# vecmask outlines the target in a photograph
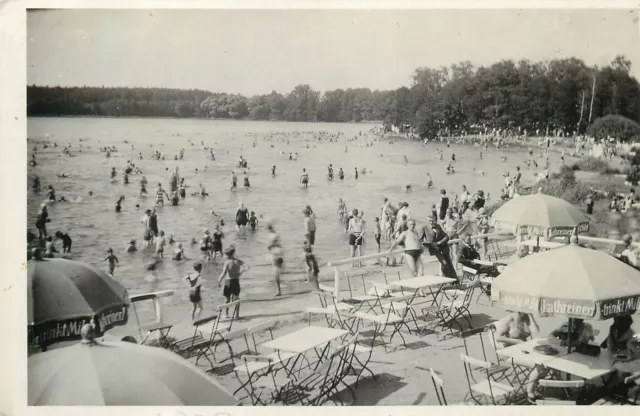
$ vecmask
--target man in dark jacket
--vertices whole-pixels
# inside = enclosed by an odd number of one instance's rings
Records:
[[[435,256],[441,264],[441,271],[443,276],[458,280],[451,258],[448,242],[449,238],[440,225],[436,223],[436,218],[429,216],[428,223],[423,229],[422,236],[422,244],[426,247],[430,254]]]
[[[488,265],[483,265],[475,263],[474,260],[480,259],[480,255],[472,244],[471,239],[471,235],[467,235],[461,244],[459,259],[459,263],[466,267],[476,270],[480,274],[486,274],[491,277],[497,277],[499,274],[497,267]]]

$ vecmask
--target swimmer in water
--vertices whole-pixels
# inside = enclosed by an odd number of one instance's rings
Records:
[[[329,180],[333,180],[334,174],[333,168],[331,163],[328,168],[328,178]]]
[[[168,200],[169,199],[170,199],[169,195],[167,193],[162,187],[161,183],[159,183],[156,192],[156,205],[161,204],[159,205],[164,205],[164,198],[162,197],[166,196]]]
[[[408,193],[412,191],[412,186],[410,185],[406,185],[405,187],[405,191]]]
[[[344,172],[342,168],[339,168],[339,170],[338,175],[339,179],[344,180]]]
[[[357,167],[354,168],[355,174],[355,179],[357,180],[359,175]]]
[[[125,198],[124,196],[120,196],[116,203],[115,208],[116,213],[120,213],[121,211],[121,205]]]
[[[119,262],[118,258],[113,254],[113,249],[109,247],[107,257],[102,261],[108,261],[109,265],[108,268],[109,272],[108,270],[109,275],[114,276],[114,272],[116,265],[120,263]]]
[[[111,173],[111,178],[114,179],[115,179],[115,178],[117,175],[115,167],[113,167]]]
[[[274,165],[271,170],[272,172],[272,176],[275,176],[276,174],[276,166]]]

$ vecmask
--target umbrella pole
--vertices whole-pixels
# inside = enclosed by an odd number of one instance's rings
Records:
[[[573,318],[569,318],[568,325],[568,354],[572,353],[571,352],[572,342],[572,334]]]

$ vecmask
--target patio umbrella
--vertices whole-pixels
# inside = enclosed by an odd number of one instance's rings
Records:
[[[507,202],[493,213],[491,218],[493,225],[497,228],[508,230],[516,234],[518,230],[523,231],[530,235],[549,237],[560,236],[569,236],[576,232],[584,232],[589,230],[588,218],[576,207],[563,199],[543,194],[535,194],[518,197]]]
[[[216,381],[178,355],[162,348],[144,346],[127,342],[94,342],[89,325],[82,328],[85,338],[76,345],[37,354],[28,358],[28,405],[90,406],[94,405],[153,406],[231,406],[237,404],[237,400]]]
[[[593,320],[605,320],[616,316],[635,312],[640,305],[640,271],[608,254],[594,250],[581,247],[573,243],[566,246],[549,251],[525,257],[512,264],[494,280],[491,288],[492,298],[500,306],[506,309],[529,313],[537,313],[544,316],[557,315],[573,318]]]
[[[65,259],[48,259],[29,261],[27,274],[28,318],[31,341],[43,347],[56,342],[81,338],[80,330],[84,324],[95,321],[96,331],[100,334],[116,325],[126,325],[128,318],[128,296],[125,288],[106,273],[85,264]]]

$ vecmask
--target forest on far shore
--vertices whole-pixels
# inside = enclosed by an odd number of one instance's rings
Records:
[[[269,94],[247,97],[234,93],[158,88],[27,86],[27,116],[167,117],[332,122],[380,121],[389,126],[411,127],[422,137],[433,137],[440,134],[472,133],[484,129],[495,129],[529,131],[561,131],[569,134],[585,132],[588,125],[597,118],[609,115],[619,115],[640,123],[640,83],[630,75],[631,62],[619,55],[606,67],[591,67],[576,58],[538,62],[504,60],[487,67],[476,67],[469,61],[438,68],[419,67],[414,71],[411,86],[382,91],[365,88],[341,89],[318,92],[308,85],[298,85],[290,92],[284,94],[274,91]]]

